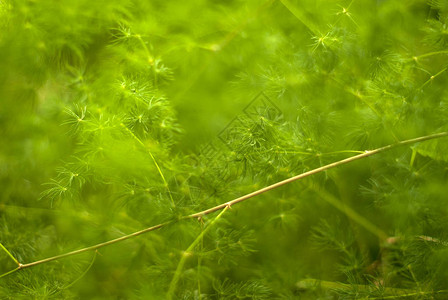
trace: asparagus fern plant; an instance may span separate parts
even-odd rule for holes
[[[0,0],[0,189],[0,298],[6,299],[444,299],[448,297],[447,249],[448,111],[447,75],[448,49],[448,4],[445,0],[381,1],[354,0],[310,1],[306,0],[228,1],[60,1]]]

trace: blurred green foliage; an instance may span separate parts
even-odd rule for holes
[[[379,299],[386,298],[446,299],[448,287],[447,224],[448,140],[438,139],[407,146],[328,171],[269,192],[228,209],[218,218],[212,214],[198,220],[179,220],[183,216],[204,210],[284,179],[365,151],[414,137],[448,131],[447,69],[448,65],[448,1],[440,0],[423,1],[367,0],[168,1],[0,0],[0,243],[0,270],[3,274],[17,267],[11,256],[23,264],[104,242],[169,220],[174,222],[159,230],[103,248],[20,270],[0,278],[0,299]]]

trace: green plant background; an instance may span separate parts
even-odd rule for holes
[[[0,269],[3,274],[17,267],[12,257],[23,264],[104,242],[170,220],[174,223],[144,235],[92,251],[19,270],[0,278],[1,299],[383,299],[446,299],[448,287],[447,224],[448,141],[443,138],[405,146],[306,178],[249,200],[198,220],[179,218],[212,207],[300,173],[370,150],[406,139],[447,131],[448,2],[443,0],[379,1],[356,0],[180,1],[100,1],[0,0],[0,243]]]

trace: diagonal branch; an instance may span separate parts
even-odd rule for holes
[[[20,266],[20,264],[18,260],[12,255],[2,243],[0,243],[0,248],[4,250],[7,254],[16,264]]]
[[[186,218],[191,218],[200,217],[207,214],[223,209],[227,206],[235,204],[256,196],[279,187],[298,180],[336,167],[370,156],[383,152],[390,150],[397,147],[424,141],[432,139],[444,137],[448,136],[448,132],[443,132],[441,133],[435,134],[421,137],[403,141],[393,144],[389,145],[369,151],[369,150],[364,151],[364,153],[347,158],[321,167],[312,170],[289,178],[266,187],[245,195],[236,199],[230,201],[219,205],[209,209],[184,217]]]
[[[233,205],[282,186],[312,175],[364,158],[393,149],[398,147],[448,136],[448,131],[440,133],[424,136],[399,142],[372,150],[367,150],[360,154],[326,165],[281,181],[243,196],[208,209],[192,214],[180,218],[180,220],[195,218],[201,218],[204,216],[223,209],[229,208]],[[18,263],[19,267],[0,275],[0,278],[8,275],[20,270],[63,258],[91,251],[135,237],[145,233],[159,229],[174,222],[175,221],[168,221],[121,237],[98,244],[52,257],[25,264]]]

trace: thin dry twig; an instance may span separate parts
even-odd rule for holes
[[[448,136],[448,131],[440,133],[424,136],[399,142],[372,150],[366,150],[364,153],[347,158],[306,172],[289,178],[258,190],[240,197],[202,211],[181,217],[180,220],[196,218],[200,219],[204,216],[223,209],[229,208],[233,205],[282,186],[312,175],[364,158],[393,149],[398,147]],[[18,262],[18,267],[1,275],[0,278],[11,274],[17,271],[52,261],[71,256],[94,250],[132,238],[148,232],[154,231],[174,222],[175,221],[168,221],[118,238],[101,243],[88,247],[55,256],[40,260],[25,264]]]

